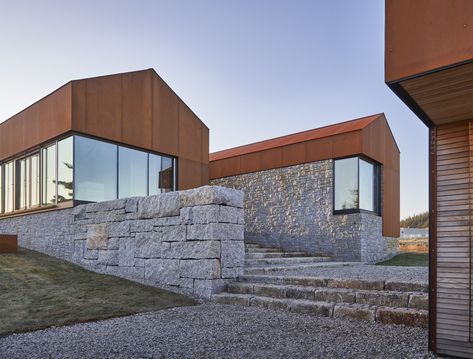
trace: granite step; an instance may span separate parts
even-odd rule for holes
[[[269,265],[260,266],[244,267],[244,275],[270,275],[271,273],[283,271],[291,271],[307,269],[316,267],[325,266],[327,262],[321,261],[316,262],[308,263],[289,264]]]
[[[353,289],[370,290],[383,290],[403,292],[428,292],[428,283],[422,282],[404,282],[381,280],[353,279],[327,278],[308,276],[273,275],[256,274],[246,274],[239,277],[239,282],[265,283],[268,284],[281,284],[305,286],[339,288]]]
[[[235,294],[246,294],[283,299],[301,299],[315,301],[332,302],[336,303],[357,304],[392,307],[419,309],[428,310],[428,294],[420,292],[402,292],[382,290],[366,290],[324,287],[293,285],[284,285],[244,282],[234,282],[229,284],[227,292]]]
[[[316,263],[329,261],[331,259],[328,257],[314,257],[289,257],[269,258],[245,259],[245,265],[249,267],[254,267],[272,265],[291,265],[311,263]]]
[[[247,259],[253,259],[272,258],[276,258],[295,257],[306,257],[310,256],[310,255],[304,252],[271,252],[253,253],[249,252],[245,255]]]
[[[341,319],[374,321],[386,324],[400,324],[408,326],[428,327],[428,311],[424,310],[405,308],[395,308],[363,304],[351,303],[339,303],[333,302],[298,299],[285,299],[268,297],[249,294],[221,293],[213,296],[213,300],[218,303],[227,304],[260,307],[276,310],[283,310],[303,314],[324,317],[343,318]]]
[[[246,253],[283,253],[283,251],[281,249],[277,248],[246,248]]]

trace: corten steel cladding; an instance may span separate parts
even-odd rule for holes
[[[471,60],[473,56],[473,48],[472,44],[473,34],[473,0],[387,0],[385,8],[385,78],[387,83],[396,82],[414,75],[422,74],[438,69]]]
[[[383,221],[383,235],[391,237],[398,237],[400,216],[399,163],[400,153],[385,117],[383,113],[359,119],[263,141],[210,154],[209,177],[214,179],[317,161],[359,155],[364,155],[382,164],[383,205],[382,209]]]
[[[18,245],[17,236],[15,235],[1,235],[0,233],[0,254],[3,253],[14,253],[18,252]]]
[[[84,134],[111,141],[173,156],[178,157],[178,189],[186,189],[208,184],[208,129],[188,107],[156,73],[153,69],[72,81],[42,99],[6,121],[0,124],[0,161],[39,146],[59,136],[69,133]]]

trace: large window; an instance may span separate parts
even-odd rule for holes
[[[148,153],[123,147],[119,146],[119,197],[122,198],[137,196],[147,196],[147,188],[148,180],[147,176],[148,170]]]
[[[55,204],[56,202],[56,145],[55,143],[45,148],[42,151],[42,205]]]
[[[58,142],[57,167],[57,202],[63,202],[74,199],[73,198],[73,137],[69,137]]]
[[[13,168],[14,166],[12,161],[3,165],[4,183],[4,206],[5,212],[9,212],[13,211],[14,205],[14,182],[13,184],[14,178]]]
[[[54,205],[69,201],[97,202],[129,197],[151,195],[175,190],[175,174],[176,160],[172,157],[160,155],[82,136],[74,135],[54,141],[43,146],[34,153],[24,153],[5,163],[0,163],[0,213],[8,213],[37,207]]]
[[[153,195],[168,192],[174,190],[174,162],[173,158],[151,154],[149,156],[149,195]]]
[[[75,152],[75,164],[74,168],[75,174],[75,199],[81,201],[87,201],[96,202],[117,199],[117,156],[118,146],[113,144],[84,137],[79,136],[75,136],[74,150]]]
[[[380,210],[380,166],[377,164],[358,157],[340,159],[334,161],[334,213],[343,213],[356,212],[362,210],[374,212],[379,214]]]

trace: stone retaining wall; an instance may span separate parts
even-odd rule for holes
[[[132,280],[201,298],[209,298],[211,294],[222,290],[228,282],[241,275],[244,262],[244,231],[243,192],[216,186],[205,186],[196,189],[144,197],[123,199],[77,206],[73,208],[9,218],[0,219],[0,234],[17,234],[21,246],[73,262],[93,271],[124,277]]]
[[[274,246],[293,251],[300,251],[331,256],[336,260],[374,262],[391,257],[397,253],[396,239],[382,237],[382,218],[374,214],[360,213],[341,215],[333,215],[333,160],[324,160],[315,162],[268,170],[217,179],[211,180],[212,184],[243,190],[247,199],[245,203],[245,238],[268,247]]]

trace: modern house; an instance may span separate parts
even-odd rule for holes
[[[399,237],[399,201],[399,150],[383,113],[230,149],[210,154],[209,177],[212,184],[243,190],[245,194],[245,239],[270,247],[278,247],[291,251],[301,251],[329,256],[338,260],[362,261],[371,262],[390,257],[398,251],[395,238]]]
[[[473,2],[469,0],[452,0],[448,1],[430,0],[386,0],[385,81],[394,92],[429,128],[430,194],[430,286],[429,321],[430,327],[429,346],[432,351],[442,355],[473,358],[472,272],[472,236],[473,220],[472,216],[473,142]]]
[[[153,70],[148,70],[72,81],[0,124],[0,217],[67,207],[86,202],[97,202],[129,197],[151,195],[171,191],[198,187],[208,183],[208,129],[186,105]]]
[[[209,130],[153,70],[149,70],[72,81],[0,124],[0,235],[16,235],[21,246],[71,261],[91,270],[125,277],[137,281],[207,298],[241,275],[245,260],[244,239],[292,251],[310,253],[328,256],[337,260],[376,261],[396,254],[399,231],[399,150],[383,113],[212,154],[209,165]],[[236,189],[208,186],[210,170],[211,183]]]

